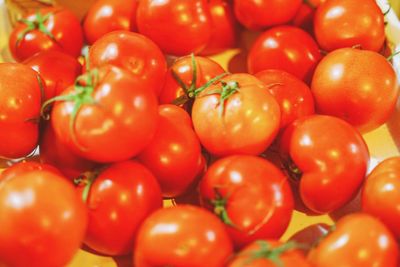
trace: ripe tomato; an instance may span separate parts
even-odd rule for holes
[[[288,126],[283,133],[280,143],[280,149],[287,173],[291,179],[299,182],[299,189],[301,198],[306,206],[313,211],[319,213],[325,213],[333,211],[341,207],[351,200],[356,194],[361,186],[365,176],[369,159],[369,155],[368,148],[359,132],[349,124],[342,120],[331,116],[315,115],[307,117],[300,118]]]
[[[37,163],[39,162],[34,162],[32,161],[28,162],[23,161],[15,164],[5,169],[5,170],[1,172],[0,177],[0,181],[3,180],[8,180],[22,175],[26,173],[27,172],[38,170],[42,170],[52,172],[56,174],[57,175],[62,176],[62,175],[59,170],[52,166],[52,165]]]
[[[128,71],[145,83],[149,84],[149,89],[153,89],[157,96],[159,94],[167,68],[165,58],[161,51],[154,42],[141,34],[125,31],[115,31],[105,35],[99,39],[90,47],[89,54],[89,63],[90,67],[101,67],[105,65],[111,64],[124,69]]]
[[[58,95],[68,87],[74,84],[75,79],[81,74],[81,65],[77,59],[67,54],[63,53],[59,51],[53,51],[43,51],[36,54],[24,61],[23,64],[29,66],[33,69],[38,72],[43,79],[46,85],[45,89],[44,101],[54,97]]]
[[[145,220],[140,228],[133,253],[135,267],[143,267],[172,266],[179,267],[204,267],[206,262],[207,267],[219,267],[224,266],[224,264],[232,252],[232,244],[221,222],[215,216],[204,209],[188,205],[182,205],[158,210],[152,214]]]
[[[0,217],[1,224],[0,231],[0,261],[7,266],[20,267],[30,266],[35,267],[44,267],[65,266],[72,258],[78,250],[84,237],[87,224],[87,215],[85,207],[72,185],[65,178],[45,169],[39,170],[33,170],[20,173],[11,179],[6,179],[0,182]]]
[[[294,233],[289,239],[289,241],[293,241],[299,243],[297,244],[302,244],[301,250],[307,253],[316,245],[317,245],[319,241],[327,235],[328,235],[330,231],[334,226],[323,223],[315,223],[317,224],[312,224]]]
[[[200,183],[199,188],[202,204],[212,210],[225,224],[226,229],[232,240],[236,248],[240,248],[258,239],[269,238],[274,238],[278,239],[285,231],[290,221],[294,204],[291,190],[286,178],[282,172],[271,163],[261,158],[254,156],[240,155],[242,156],[230,156],[219,160],[212,164],[206,172]]]
[[[400,223],[400,212],[399,208],[400,198],[400,157],[392,157],[394,158],[389,158],[380,163],[368,176],[364,185],[362,195],[362,210],[377,217],[386,224],[395,235],[397,239],[400,239],[400,231],[399,227]]]
[[[305,0],[301,5],[293,19],[292,22],[293,25],[301,28],[312,34],[314,33],[314,18],[317,7],[321,4],[327,0]]]
[[[164,53],[179,56],[183,56],[192,53],[197,53],[204,49],[210,39],[212,32],[212,24],[207,2],[206,0],[193,0],[189,1],[185,0],[140,0],[138,4],[137,15],[137,24],[139,32],[145,35],[154,41],[161,49]]]
[[[300,7],[302,2],[301,0],[234,0],[234,8],[235,14],[240,23],[249,29],[258,30],[277,25],[284,24],[288,23],[295,15],[297,11]]]
[[[94,179],[93,183],[88,185],[88,192],[86,203],[89,213],[89,219],[88,228],[85,240],[85,244],[96,251],[108,255],[119,255],[128,254],[131,252],[137,233],[139,227],[146,217],[156,210],[162,207],[162,200],[161,191],[156,179],[150,171],[142,165],[132,160],[113,164],[102,170]]]
[[[385,30],[384,17],[382,12],[375,0],[330,0],[320,5],[317,9],[314,20],[314,30],[317,41],[321,48],[327,51],[332,51],[339,48],[348,47],[359,46],[363,49],[378,51],[382,48],[385,40]]]
[[[280,118],[280,113],[279,106],[274,97],[269,93],[265,84],[250,74],[232,74],[224,77],[217,83],[210,86],[200,93],[195,100],[192,111],[192,119],[195,130],[203,146],[213,155],[221,156],[235,154],[248,154],[257,155],[264,151],[272,142],[279,130]]]
[[[362,213],[355,213],[342,218],[337,222],[336,229],[319,242],[319,244],[309,253],[308,258],[313,266],[320,267],[334,267],[341,266],[364,267],[397,267],[399,262],[399,249],[395,239],[383,223],[377,219],[369,215]]]
[[[0,140],[0,158],[20,158],[29,154],[37,146],[39,130],[38,129],[38,122],[40,115],[41,102],[45,86],[41,87],[41,79],[35,71],[28,67],[18,63],[0,63]]]
[[[84,34],[88,43],[92,44],[101,37],[107,33],[118,30],[135,30],[136,26],[136,18],[137,0],[128,1],[124,0],[98,0],[93,3],[88,10],[83,22],[83,26]]]
[[[291,26],[279,26],[270,29],[261,34],[256,40],[250,50],[248,57],[248,71],[253,74],[268,69],[279,69],[287,72],[306,82],[310,82],[315,68],[321,58],[321,55],[318,46],[311,36],[306,32],[298,28]]]
[[[398,88],[396,75],[392,66],[384,57],[375,52],[350,48],[344,48],[333,51],[324,58],[316,68],[311,87],[315,100],[317,112],[340,117],[356,127],[362,132],[367,132],[376,128],[385,123],[394,110],[398,95]]]
[[[22,61],[41,51],[48,50],[54,50],[61,51],[75,57],[80,55],[83,44],[83,34],[79,19],[68,9],[57,7],[39,9],[34,13],[29,14],[16,25],[11,33],[9,40],[9,48],[14,59],[18,61]]]
[[[275,98],[280,106],[281,114],[281,121],[280,128],[282,129],[298,118],[314,114],[314,102],[312,93],[307,85],[296,77],[282,70],[274,70],[270,69],[259,72],[255,76],[266,84],[269,91]]]
[[[156,130],[158,118],[157,101],[153,91],[139,78],[120,68],[109,65],[95,71],[91,71],[78,78],[77,84],[64,91],[60,100],[56,102],[51,113],[51,119],[52,125],[59,140],[65,144],[74,152],[83,157],[93,161],[102,162],[110,162],[126,160],[138,154],[152,139]]]

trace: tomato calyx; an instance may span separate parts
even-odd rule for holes
[[[237,228],[230,218],[227,212],[226,207],[226,206],[228,202],[229,196],[223,197],[219,190],[216,188],[214,188],[215,195],[215,199],[211,200],[210,201],[210,202],[214,208],[214,213],[220,218],[223,223],[234,228]]]
[[[79,187],[84,187],[82,193],[82,199],[84,203],[88,203],[87,202],[89,195],[90,190],[92,185],[98,176],[100,172],[98,171],[92,171],[94,172],[89,171],[89,172],[82,173],[80,176],[74,179],[74,184]]]
[[[301,179],[303,173],[293,161],[290,157],[289,159],[285,160],[282,160],[282,168],[287,175],[290,179],[296,182],[299,182]]]
[[[34,30],[37,30],[43,33],[55,42],[57,42],[53,34],[46,28],[45,24],[50,17],[54,15],[52,12],[46,14],[46,15],[42,16],[42,14],[38,11],[36,11],[34,20],[20,19],[19,21],[27,26],[18,36],[16,45],[18,45],[26,35],[30,32]]]
[[[225,102],[234,94],[240,91],[239,83],[236,81],[229,81],[227,82],[221,81],[222,88],[220,89],[212,90],[201,96],[205,96],[215,94],[220,94],[220,98],[218,104],[219,112],[219,116],[222,117],[224,113],[225,109]]]

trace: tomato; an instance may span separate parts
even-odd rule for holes
[[[359,132],[345,121],[331,116],[314,115],[296,120],[285,129],[280,144],[281,157],[283,158],[286,171],[290,178],[299,183],[299,190],[301,198],[306,206],[313,211],[319,213],[325,213],[333,211],[343,206],[351,200],[356,194],[361,186],[366,174],[369,157],[368,148]]]
[[[232,244],[221,222],[215,216],[204,209],[188,205],[183,205],[157,210],[145,220],[140,228],[133,253],[135,267],[152,267],[163,266],[186,267],[203,267],[206,261],[208,267],[219,267],[224,266],[224,264],[232,252]]]
[[[336,225],[336,229],[319,242],[319,244],[309,253],[308,257],[313,266],[320,267],[352,266],[353,267],[397,267],[399,262],[399,249],[395,239],[390,232],[381,221],[369,215],[362,213],[355,213],[342,218]]]
[[[38,126],[38,122],[40,115],[41,101],[43,96],[42,91],[46,88],[41,86],[42,82],[40,77],[35,71],[28,67],[18,63],[0,63],[0,140],[0,158],[20,158],[25,156],[32,152],[37,145],[39,132]]]
[[[320,240],[329,234],[329,233],[334,226],[323,223],[315,223],[317,224],[312,224],[294,233],[289,239],[289,241],[294,241],[303,246],[300,249],[306,253],[308,253],[313,247],[317,245]]]
[[[284,24],[288,23],[295,15],[297,11],[300,7],[302,2],[301,0],[234,0],[234,8],[235,14],[240,23],[249,29],[258,30],[277,25]]]
[[[314,18],[317,7],[321,4],[327,0],[305,0],[301,5],[293,19],[292,22],[293,25],[301,28],[312,34],[314,33]]]
[[[293,197],[287,180],[283,173],[271,163],[259,157],[242,155],[240,156],[230,156],[219,160],[212,164],[207,171],[201,181],[199,187],[202,204],[212,210],[225,224],[226,229],[230,236],[236,248],[240,248],[258,239],[267,238],[279,238],[285,231],[290,221],[293,210]]]
[[[69,86],[74,84],[75,79],[81,74],[81,66],[77,59],[67,54],[57,51],[53,51],[43,51],[36,54],[24,61],[23,64],[29,66],[33,69],[38,72],[43,79],[46,85],[44,100],[47,100],[58,95],[63,91]]]
[[[84,34],[88,43],[92,44],[101,37],[107,33],[118,30],[135,30],[136,26],[136,16],[137,0],[128,1],[122,0],[98,0],[92,4],[87,12],[83,22],[83,26]]]
[[[187,121],[189,116],[184,110],[176,106],[166,105],[160,105],[159,110],[160,118],[158,124],[156,133],[150,144],[146,146],[142,152],[138,156],[139,161],[143,163],[155,176],[160,184],[164,197],[174,197],[184,193],[187,188],[193,183],[199,171],[203,168],[202,163],[201,145],[192,127],[182,124],[182,121]],[[176,113],[180,112],[181,118],[179,124],[175,119],[171,119],[161,110],[166,109],[176,109]]]
[[[226,76],[200,93],[195,100],[192,111],[192,119],[195,130],[203,146],[213,155],[221,156],[235,154],[248,154],[257,155],[264,151],[272,142],[279,130],[280,118],[280,113],[279,106],[274,98],[269,92],[265,84],[250,74],[234,74]]]
[[[166,0],[162,1],[154,0],[140,0],[138,4],[137,15],[137,24],[139,32],[153,40],[161,49],[164,53],[179,56],[183,56],[192,53],[197,53],[204,49],[210,39],[212,32],[212,24],[207,2],[206,0]]]
[[[256,40],[250,50],[248,57],[248,69],[251,74],[256,73],[268,69],[279,69],[287,72],[306,82],[310,82],[315,68],[321,58],[321,55],[318,46],[311,36],[306,32],[298,28],[291,26],[279,26],[270,29],[261,34]]]
[[[44,267],[65,266],[72,258],[78,250],[84,237],[87,224],[87,214],[84,205],[71,184],[65,178],[45,169],[39,170],[33,170],[20,173],[11,179],[6,179],[0,182],[0,219],[1,223],[0,232],[0,261],[7,266],[20,267],[30,266],[35,267]]]
[[[398,95],[398,88],[396,75],[392,66],[384,57],[375,52],[350,48],[343,48],[332,52],[325,57],[316,68],[311,87],[315,100],[316,106],[316,110],[320,113],[336,116],[345,120],[356,127],[363,133],[373,130],[386,122],[394,110]]]
[[[98,70],[89,72],[79,78],[76,85],[63,92],[61,100],[56,102],[51,113],[51,122],[57,136],[61,142],[65,144],[74,152],[83,157],[96,162],[110,162],[126,160],[138,154],[151,140],[155,133],[158,119],[157,101],[152,89],[139,78],[122,69],[109,65]]]
[[[48,50],[55,50],[63,52],[75,57],[80,55],[83,44],[83,34],[79,19],[68,9],[57,7],[38,9],[36,12],[29,14],[20,21],[16,25],[11,33],[9,40],[9,49],[14,59],[18,61],[22,61],[41,51]]]
[[[283,243],[279,241],[273,240],[259,240],[252,243],[247,246],[236,255],[230,262],[226,267],[251,267],[274,267],[278,266],[291,267],[311,267],[311,265],[301,251],[297,249],[296,244],[292,243]]]
[[[386,224],[395,235],[397,239],[400,239],[400,230],[398,226],[400,225],[400,212],[399,208],[400,198],[400,156],[386,159],[377,166],[367,178],[362,191],[362,210],[377,217]]]
[[[62,175],[59,170],[52,166],[52,165],[37,163],[39,162],[32,162],[34,161],[27,162],[23,161],[15,164],[7,168],[3,171],[1,172],[0,177],[0,181],[3,180],[8,180],[22,175],[27,172],[38,170],[49,171],[47,172],[52,172],[57,175],[62,176]]]
[[[314,114],[314,103],[313,96],[308,86],[303,82],[294,76],[284,71],[271,69],[259,72],[255,76],[266,84],[270,92],[275,98],[280,105],[281,115],[281,121],[280,128],[282,129],[298,118]]]
[[[366,0],[362,1],[354,0],[330,0],[320,5],[317,9],[314,20],[314,30],[317,41],[321,48],[328,51],[332,51],[339,48],[348,47],[359,46],[363,49],[378,51],[382,48],[385,40],[385,20],[382,12],[375,0]]]
[[[130,160],[113,164],[102,170],[99,173],[94,179],[93,183],[88,185],[88,194],[86,202],[89,213],[89,219],[88,228],[85,240],[85,244],[96,251],[108,255],[119,255],[128,254],[131,252],[138,229],[141,224],[147,216],[154,211],[162,207],[162,200],[161,191],[156,179],[150,171],[142,165],[134,161]]]
[[[115,31],[105,35],[96,41],[89,49],[89,65],[92,67],[101,67],[108,64],[111,64],[126,70],[138,78],[144,83],[149,84],[149,87],[158,95],[162,86],[162,84],[167,68],[165,58],[161,51],[154,42],[141,34],[125,31]]]

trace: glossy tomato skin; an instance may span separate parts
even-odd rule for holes
[[[387,158],[382,162],[369,174],[363,187],[362,196],[362,210],[379,218],[394,234],[397,239],[400,240],[400,230],[398,226],[400,225],[400,212],[398,208],[398,203],[400,203],[400,157]]]
[[[249,29],[258,30],[277,25],[285,24],[289,22],[295,15],[297,11],[300,7],[302,2],[301,0],[260,0],[262,1],[254,0],[235,0],[233,2],[235,14],[239,22]]]
[[[43,79],[46,85],[44,100],[47,100],[61,94],[67,87],[74,84],[75,79],[81,74],[82,69],[81,65],[77,59],[69,55],[59,51],[53,51],[42,51],[25,60],[23,63],[38,72]]]
[[[259,72],[255,76],[266,84],[270,93],[274,96],[280,106],[281,114],[281,121],[280,128],[282,129],[295,120],[302,117],[314,114],[314,103],[313,96],[309,87],[303,82],[293,75],[281,70],[270,69]]]
[[[149,84],[150,88],[158,95],[159,95],[167,68],[164,56],[156,44],[148,38],[140,34],[127,31],[114,31],[103,36],[94,43],[89,50],[89,63],[91,67],[100,67],[109,64],[125,69],[145,83]]]
[[[291,26],[276,26],[262,33],[251,47],[247,60],[249,73],[253,74],[268,69],[280,69],[285,71],[308,83],[310,82],[315,68],[321,58],[321,55],[317,44],[309,34],[301,29]]]
[[[174,267],[202,267],[206,258],[208,267],[219,267],[223,266],[232,252],[232,244],[221,222],[214,215],[203,209],[198,207],[187,205],[182,205],[158,210],[149,216],[144,222],[140,228],[133,253],[134,261],[134,266],[139,267],[176,266]]]
[[[226,229],[230,236],[236,248],[241,248],[258,239],[271,238],[278,239],[285,231],[291,219],[294,204],[291,190],[287,180],[283,173],[271,163],[264,159],[254,156],[239,155],[235,156],[231,156],[218,160],[209,167],[202,179],[200,183],[199,188],[202,204],[215,212],[218,216],[220,212],[212,202],[219,199],[225,199],[226,203],[225,207],[230,222],[224,221]]]
[[[91,95],[95,104],[83,104],[76,115],[73,130],[69,127],[75,101],[60,101],[55,103],[51,113],[51,122],[57,137],[73,151],[83,157],[96,162],[113,162],[126,160],[138,154],[151,140],[155,133],[158,119],[157,101],[153,91],[140,79],[121,69],[113,66],[106,66],[99,69],[98,78]],[[69,87],[63,95],[74,93],[74,87]]]
[[[150,0],[141,0],[138,5],[137,16],[137,24],[139,32],[153,40],[161,49],[164,53],[177,56],[183,56],[192,53],[197,53],[204,49],[210,39],[212,32],[212,24],[207,2],[206,0],[194,0],[190,1],[184,0],[168,0],[164,1]]]
[[[376,1],[372,0],[361,1],[353,0],[330,0],[320,5],[317,9],[314,20],[314,30],[317,41],[321,48],[327,51],[332,51],[339,48],[348,47],[359,46],[363,49],[370,50],[378,52],[383,46],[385,39],[385,29],[384,16]]]
[[[0,261],[7,266],[22,267],[28,266],[37,267],[44,267],[65,266],[72,258],[78,250],[84,237],[87,224],[87,216],[86,209],[71,183],[64,178],[50,171],[44,169],[28,171],[12,178],[0,182],[0,219],[2,223],[0,230]]]
[[[321,4],[327,0],[309,0],[306,2],[304,1],[301,5],[293,19],[291,23],[293,25],[301,28],[313,35],[314,33],[314,18],[316,10],[320,4]]]
[[[42,170],[55,173],[56,174],[60,176],[62,176],[61,172],[57,169],[51,165],[45,164],[40,163],[32,161],[26,161],[28,162],[23,161],[13,165],[7,168],[3,171],[2,171],[0,176],[0,180],[8,180],[22,175],[27,172],[38,170]]]
[[[107,33],[119,30],[134,30],[136,27],[136,18],[137,0],[128,1],[124,0],[98,0],[91,5],[85,17],[83,24],[83,28],[86,40],[88,44],[92,44],[101,37]]]
[[[369,160],[369,155],[368,148],[362,137],[356,129],[346,122],[335,117],[319,115],[314,115],[296,120],[285,129],[280,144],[281,155],[285,162],[289,176],[297,182],[299,178],[299,189],[300,195],[306,207],[317,213],[325,213],[333,211],[343,206],[351,200],[356,194],[360,188],[366,174],[367,167]]]
[[[156,179],[152,173],[140,163],[131,160],[113,164],[102,170],[96,178],[91,186],[86,204],[89,212],[89,218],[88,229],[85,240],[85,244],[96,251],[106,255],[123,255],[131,252],[138,229],[141,224],[150,213],[162,207],[162,200],[161,191]]]
[[[203,146],[212,154],[218,156],[223,156],[235,154],[244,154],[257,155],[264,151],[272,142],[278,132],[281,117],[279,106],[274,98],[268,91],[265,84],[250,74],[234,74],[226,76],[217,83],[209,87],[199,94],[195,100],[192,110],[192,119],[195,130]],[[215,92],[222,89],[222,82],[234,86],[237,82],[238,90],[229,97],[221,104],[221,98],[220,94]]]
[[[399,260],[399,248],[392,234],[382,222],[370,215],[363,213],[355,213],[342,218],[337,222],[336,229],[325,238],[321,240],[317,246],[309,253],[308,258],[313,266],[324,267],[342,266],[365,267],[397,267]]]
[[[28,67],[18,63],[0,63],[0,117],[0,137],[2,141],[0,144],[0,157],[7,158],[20,158],[25,156],[32,152],[37,145],[39,132],[38,125],[38,120],[40,116],[40,112],[42,97],[42,93],[39,81],[40,77],[35,71]]]
[[[158,123],[157,130],[152,140],[138,156],[139,161],[143,163],[155,176],[160,184],[164,197],[174,197],[184,193],[194,181],[202,166],[202,158],[200,142],[192,127],[181,123],[191,118],[184,110],[179,107],[170,105],[159,105],[159,111],[160,117]],[[176,108],[176,113],[180,112],[181,119],[179,123],[173,118],[171,118],[161,110]]]
[[[11,33],[9,40],[9,45],[10,51],[14,59],[18,61],[22,61],[41,51],[48,50],[54,50],[61,51],[75,57],[80,55],[83,44],[83,34],[79,19],[69,10],[61,7],[52,7],[37,10],[42,17],[51,14],[45,22],[43,23],[47,31],[51,33],[54,39],[46,34],[36,29],[30,31],[19,41],[19,35],[28,27],[27,24],[20,22],[16,25]],[[34,22],[38,20],[36,11],[24,17],[29,21]]]
[[[392,66],[384,57],[375,52],[350,48],[342,48],[332,52],[325,57],[316,68],[311,87],[315,100],[316,106],[316,110],[320,113],[339,117],[347,121],[364,133],[373,130],[386,122],[394,110],[397,99],[399,95],[396,75]]]

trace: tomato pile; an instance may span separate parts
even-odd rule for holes
[[[59,267],[68,264],[80,248],[101,255],[116,257],[130,255],[130,266],[216,267],[231,266],[398,267],[400,263],[400,157],[385,159],[371,173],[367,173],[370,158],[369,149],[362,136],[384,124],[394,112],[399,93],[398,81],[390,59],[393,55],[385,37],[385,15],[373,0],[140,0],[96,0],[81,22],[69,9],[58,6],[39,9],[21,19],[15,26],[9,38],[9,49],[15,62],[0,63],[0,158],[13,163],[0,174],[0,267]],[[356,204],[332,225],[316,224],[296,233],[287,241],[280,240],[291,221],[294,210],[310,214],[338,214],[351,203]],[[241,48],[244,61],[226,69],[209,57],[232,48]],[[258,32],[251,40],[242,38],[251,31]],[[162,207],[165,199],[171,200],[173,205]]]

